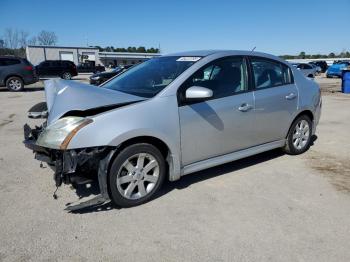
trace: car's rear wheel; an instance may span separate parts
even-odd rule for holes
[[[116,206],[125,207],[130,207],[142,204],[149,200],[160,188],[164,180],[166,172],[166,167],[164,158],[160,151],[151,144],[139,143],[130,146],[122,150],[115,158],[110,169],[109,176],[109,190],[111,199]]]
[[[72,77],[72,76],[69,72],[65,72],[62,74],[62,78],[66,80],[70,80]]]
[[[19,92],[17,91],[22,91],[24,88],[24,84],[22,79],[18,77],[9,77],[6,82],[6,86],[10,91]]]
[[[287,138],[286,144],[284,148],[284,151],[289,154],[294,155],[301,154],[308,150],[311,144],[312,132],[312,122],[308,116],[306,115],[302,115],[296,119],[293,123],[289,131]]]

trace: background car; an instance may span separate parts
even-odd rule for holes
[[[90,77],[90,84],[95,85],[99,85],[103,83],[113,77],[123,72],[129,68],[133,66],[134,65],[127,65],[125,66],[119,66],[109,71],[97,73],[91,76]]]
[[[67,80],[71,79],[73,76],[77,76],[78,74],[76,66],[72,61],[64,60],[47,60],[40,63],[40,64],[36,66],[36,70],[39,77],[60,77]]]
[[[346,67],[350,66],[350,62],[344,62],[344,61],[341,63],[335,63],[331,66],[328,69],[326,73],[326,77],[328,78],[333,77],[342,77],[342,70],[348,68]]]
[[[313,61],[315,62],[310,62],[310,64],[313,64],[320,67],[321,68],[321,72],[323,73],[326,72],[326,71],[328,67],[328,65],[326,61]]]
[[[86,63],[82,63],[78,64],[77,69],[78,73],[97,73],[105,71],[105,67],[100,65],[95,65],[95,62],[84,62]]]
[[[27,59],[15,57],[0,56],[0,86],[5,86],[11,91],[19,91],[23,90],[24,86],[30,84],[37,82],[38,78],[34,67]]]
[[[316,74],[320,74],[322,71],[321,67],[315,64],[311,63],[309,63],[310,65],[316,69]]]
[[[314,78],[316,74],[317,71],[315,66],[314,68],[312,65],[305,63],[300,63],[298,64],[297,64],[296,68],[302,72],[306,77]]]

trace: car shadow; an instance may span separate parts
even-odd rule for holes
[[[181,177],[181,179],[173,182],[165,181],[161,189],[152,199],[152,201],[174,190],[178,190],[185,189],[194,184],[200,182],[210,179],[233,172],[264,162],[283,156],[285,154],[280,148],[249,157],[211,168]],[[121,209],[110,202],[111,201],[106,202],[98,196],[94,197],[96,198],[74,205],[68,202],[66,210],[70,213],[79,214],[106,211],[113,209]],[[99,192],[98,183],[96,183],[89,188],[82,186],[76,187],[76,192],[80,199],[91,195],[92,194],[97,195]]]

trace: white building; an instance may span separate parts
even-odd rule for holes
[[[160,56],[160,53],[139,53],[117,52],[99,52],[98,48],[86,47],[75,47],[53,46],[36,46],[30,45],[26,47],[26,54],[27,58],[32,64],[36,65],[43,61],[50,60],[69,60],[77,64],[83,62],[89,61],[93,62],[97,65],[100,64],[105,66],[112,65],[116,66],[119,65],[127,65],[139,63],[154,57]]]

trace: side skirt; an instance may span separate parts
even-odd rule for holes
[[[277,148],[284,147],[286,140],[284,139],[268,143],[242,150],[216,157],[201,161],[190,164],[183,167],[183,171],[182,175],[185,175],[202,170],[230,162],[250,156],[257,154]]]

